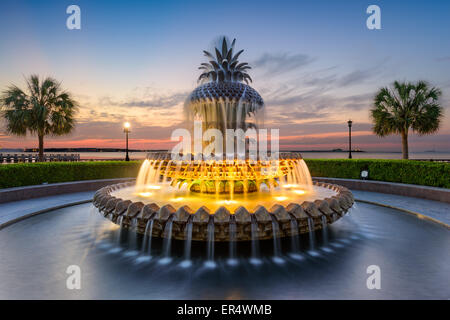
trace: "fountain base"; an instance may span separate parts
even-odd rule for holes
[[[323,183],[313,183],[318,187],[330,189],[336,192],[334,196],[312,202],[292,203],[286,206],[277,203],[268,209],[263,206],[258,206],[251,212],[242,206],[231,212],[223,206],[212,213],[205,205],[194,212],[187,204],[176,209],[170,204],[159,206],[154,203],[150,204],[117,198],[110,193],[133,185],[133,183],[124,183],[104,187],[96,192],[93,199],[94,206],[98,208],[102,215],[122,227],[131,229],[139,233],[145,234],[149,223],[153,224],[150,237],[168,237],[180,240],[185,240],[189,234],[185,231],[192,227],[191,239],[195,241],[208,241],[208,236],[211,232],[207,225],[213,226],[214,241],[245,241],[270,239],[280,237],[288,237],[321,229],[328,224],[332,224],[341,217],[352,207],[354,200],[352,193],[346,188],[338,185]],[[292,227],[294,221],[295,228]]]

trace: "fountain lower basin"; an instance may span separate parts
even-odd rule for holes
[[[339,219],[352,207],[354,200],[352,193],[346,187],[324,183],[314,183],[314,190],[323,192],[323,197],[312,201],[297,199],[285,199],[270,206],[260,205],[261,201],[255,201],[255,206],[224,206],[211,205],[207,202],[198,208],[185,205],[176,206],[169,204],[146,203],[129,198],[125,200],[118,196],[120,192],[132,187],[134,183],[124,183],[104,187],[96,192],[93,199],[93,203],[104,217],[121,226],[154,237],[172,238],[179,240],[191,239],[195,241],[240,241],[261,240],[282,237],[288,237],[321,229]]]

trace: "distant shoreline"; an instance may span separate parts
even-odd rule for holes
[[[105,152],[126,152],[126,149],[116,148],[45,148],[43,152]],[[348,150],[338,149],[333,149],[329,150],[280,150],[280,152],[348,152]],[[38,152],[38,150],[34,148],[27,148],[23,149],[19,148],[13,148],[9,149],[0,149],[0,152],[28,152],[26,153],[34,152]],[[140,149],[129,149],[128,152],[166,152],[170,151],[166,149],[154,149],[150,150]],[[351,152],[367,152],[365,151],[356,149]]]
[[[125,149],[117,148],[47,148],[43,150],[46,153],[105,153],[107,152],[112,153],[123,153],[127,151]],[[338,149],[333,149],[329,150],[280,150],[280,152],[288,152],[311,153],[348,153],[348,150]],[[34,148],[0,148],[0,153],[36,153],[39,151]],[[167,152],[170,150],[164,149],[154,149],[150,150],[142,149],[128,149],[129,153],[133,153],[138,152],[138,153],[153,152]],[[401,151],[372,151],[362,150],[356,149],[358,150],[352,150],[352,153],[382,153],[401,154]],[[425,151],[417,151],[412,153],[450,153],[450,151],[444,151],[429,150]]]

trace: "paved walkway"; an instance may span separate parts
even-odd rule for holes
[[[0,204],[0,226],[7,222],[33,213],[39,211],[54,207],[60,206],[65,204],[70,203],[88,200],[92,199],[95,192],[93,190],[88,192],[82,192],[69,194],[65,194],[46,197],[36,198],[26,200],[9,202]]]
[[[450,225],[450,204],[436,201],[386,194],[364,191],[352,190],[356,199],[376,202],[404,209],[425,215]],[[76,193],[59,195],[5,203],[0,205],[0,226],[7,222],[33,213],[39,211],[67,204],[68,203],[90,200],[94,196],[94,191]]]
[[[443,222],[448,225],[450,225],[450,204],[442,202],[417,198],[389,194],[370,192],[367,191],[351,190],[354,195],[355,199],[357,199],[376,202],[403,209],[419,213]]]

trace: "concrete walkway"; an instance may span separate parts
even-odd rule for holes
[[[425,215],[440,221],[450,226],[450,204],[442,202],[381,193],[355,190],[351,190],[356,198],[361,200],[375,202],[403,209]],[[8,222],[51,208],[61,206],[72,203],[91,200],[95,192],[93,191],[75,193],[58,195],[11,202],[0,204],[0,229],[8,224]]]
[[[0,204],[0,230],[4,224],[8,222],[34,213],[40,211],[55,207],[62,206],[69,203],[91,200],[95,192],[93,191],[86,192],[82,192],[44,197],[18,201],[9,202]]]
[[[351,190],[355,198],[356,199],[380,203],[418,213],[438,220],[450,226],[450,204],[448,203],[436,201],[390,194],[372,192],[356,190]]]

